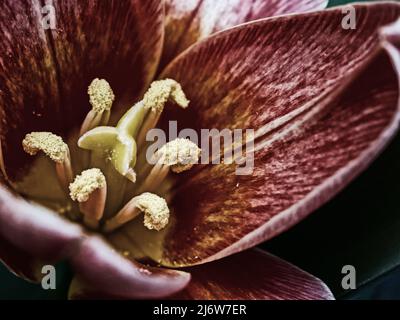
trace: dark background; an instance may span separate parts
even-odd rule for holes
[[[371,167],[333,200],[307,218],[289,231],[265,243],[261,247],[291,262],[323,280],[331,288],[337,299],[400,299],[400,212],[399,208],[400,192],[400,134]],[[57,289],[45,291],[38,285],[28,283],[16,277],[0,264],[0,299],[65,299],[67,295],[68,285],[72,275],[68,266],[62,263],[57,266]],[[357,271],[357,290],[344,291],[340,286],[342,277],[341,270],[344,265],[353,265]],[[330,6],[354,2],[347,0],[330,0]]]

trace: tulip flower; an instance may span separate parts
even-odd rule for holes
[[[253,247],[289,229],[336,195],[370,164],[386,146],[397,131],[399,122],[400,24],[400,4],[382,1],[355,5],[356,28],[345,28],[342,23],[346,14],[342,7],[324,10],[327,0],[232,0],[190,0],[54,1],[56,28],[43,28],[40,2],[3,0],[0,5],[0,115],[1,119],[0,136],[0,258],[15,274],[31,281],[41,281],[41,266],[67,260],[75,272],[69,291],[69,298],[109,297],[126,299],[145,298],[221,299],[332,299],[333,295],[322,281],[287,262]],[[170,141],[156,152],[154,165],[146,162],[147,134],[153,128],[167,128],[169,121],[177,121],[179,128],[203,129],[253,129],[254,171],[247,175],[236,175],[237,162],[200,165],[201,146],[186,139]]]

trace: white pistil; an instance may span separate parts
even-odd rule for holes
[[[147,132],[155,127],[160,117],[166,103],[170,101],[175,103],[182,108],[187,108],[189,104],[189,101],[186,97],[179,83],[172,79],[163,79],[165,80],[154,81],[151,85],[149,89],[145,94],[143,100],[144,108],[149,109],[150,110],[139,132],[137,139],[137,143],[138,149],[143,146]]]
[[[73,175],[70,156],[69,149],[66,143],[62,139],[62,138],[50,132],[33,132],[26,135],[22,143],[24,151],[31,155],[36,155],[40,151],[44,152],[49,158],[55,162],[56,166],[56,170],[57,176],[62,187],[66,190],[68,190],[68,186],[73,179]]]
[[[81,127],[80,135],[82,135],[93,128],[98,126],[102,126],[107,125],[110,115],[110,111],[115,98],[115,96],[109,83],[105,80],[96,78],[91,83],[88,88],[88,92],[92,109],[87,115]]]
[[[107,187],[106,180],[100,169],[94,168],[84,171],[75,178],[74,182],[69,185],[71,199],[79,202],[80,211],[84,214],[84,223],[89,227],[95,229],[97,228],[102,217],[103,217],[107,193]]]
[[[117,215],[107,221],[104,226],[104,232],[111,232],[137,217],[142,211],[144,214],[144,225],[149,229],[158,231],[166,227],[169,221],[170,212],[166,201],[162,198],[154,194],[146,192],[131,199],[117,214]]]
[[[178,138],[161,147],[154,155],[157,162],[148,175],[139,189],[139,193],[146,191],[154,191],[163,181],[171,170],[172,172],[179,173],[191,169],[194,164],[198,163],[199,158],[202,150],[193,142],[187,139]]]

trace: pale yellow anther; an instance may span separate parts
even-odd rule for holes
[[[104,232],[111,232],[137,217],[142,211],[144,214],[144,226],[151,230],[156,230],[158,231],[166,227],[169,221],[170,212],[167,203],[164,199],[153,193],[145,192],[133,198],[112,218],[105,222],[104,227]]]
[[[84,171],[79,175],[75,179],[69,186],[70,196],[72,200],[80,202],[84,202],[88,200],[90,195],[96,190],[103,188],[106,184],[106,180],[103,174],[100,169],[96,168],[92,168]]]
[[[194,143],[190,140],[181,138],[178,138],[162,146],[156,153],[156,157],[161,160],[163,164],[170,166],[172,171],[178,173],[188,170],[195,164],[198,162],[201,153],[201,149]]]
[[[167,204],[165,200],[161,197],[152,193],[146,192],[134,198],[137,208],[143,212],[144,212],[144,226],[151,230],[153,229],[158,231],[166,227],[169,221],[170,212]]]
[[[166,79],[153,82],[148,90],[145,94],[143,99],[144,107],[150,109],[155,112],[160,113],[162,112],[164,107],[168,100],[172,101],[181,107],[184,108],[188,107],[189,101],[186,97],[184,93],[180,84],[172,79]]]
[[[90,103],[92,107],[95,112],[101,113],[105,111],[109,111],[111,109],[113,102],[115,98],[114,94],[110,85],[106,80],[97,78],[93,80],[88,88],[88,92],[90,99]]]
[[[68,155],[68,146],[64,142],[62,138],[50,132],[33,132],[26,135],[22,143],[24,151],[31,155],[36,155],[40,151],[42,151],[54,161],[58,163],[62,163]]]

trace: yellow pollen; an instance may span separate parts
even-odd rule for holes
[[[106,180],[103,174],[100,169],[96,168],[92,168],[84,171],[79,175],[75,179],[69,186],[70,194],[72,200],[80,202],[84,202],[88,200],[91,193],[98,189],[103,188],[106,184]]]
[[[54,161],[60,163],[64,161],[68,154],[68,146],[64,142],[62,138],[50,132],[33,132],[26,135],[22,142],[23,148],[25,152],[31,155],[36,155],[40,151],[42,151]]]
[[[178,138],[164,145],[156,152],[156,156],[163,161],[163,164],[170,166],[172,171],[176,173],[179,173],[190,169],[193,165],[197,163],[201,153],[201,149],[194,143],[190,140],[181,138]]]
[[[150,193],[146,192],[134,198],[135,203],[137,208],[143,212],[144,212],[144,226],[151,230],[154,229],[158,231],[164,228],[168,224],[170,212],[167,204],[165,200],[157,195]]]
[[[163,79],[165,80],[154,81],[151,85],[149,89],[145,94],[143,99],[144,107],[150,109],[155,112],[160,113],[163,111],[164,106],[168,100],[174,102],[183,108],[188,107],[189,101],[186,97],[184,93],[180,84],[174,80],[170,79]]]
[[[114,94],[109,83],[106,80],[97,78],[93,80],[88,88],[88,92],[90,99],[90,103],[95,111],[99,113],[110,110],[112,105],[115,98]]]

